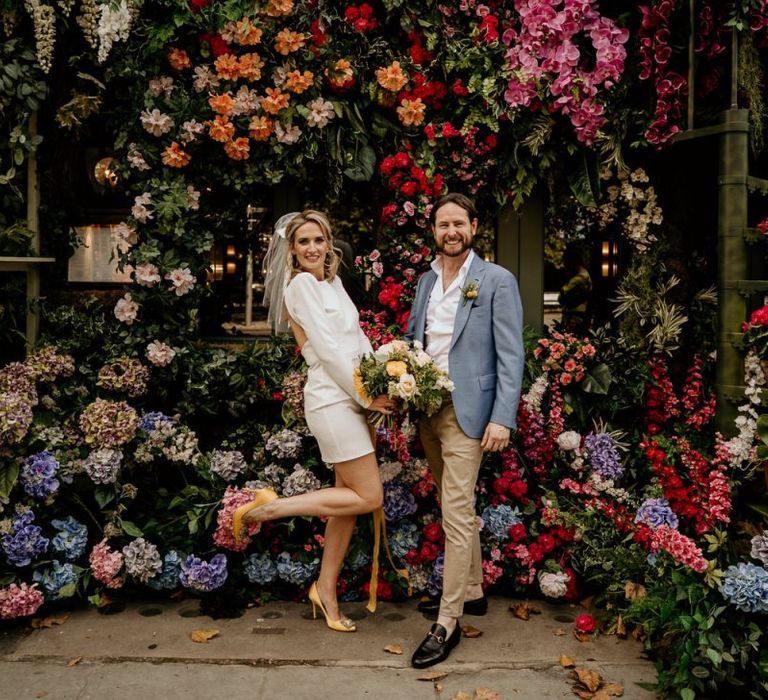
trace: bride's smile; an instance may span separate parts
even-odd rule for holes
[[[299,268],[312,274],[321,280],[326,276],[324,268],[326,256],[330,249],[330,245],[321,228],[315,223],[310,221],[302,225],[296,232],[292,251],[296,258]]]

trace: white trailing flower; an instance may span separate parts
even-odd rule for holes
[[[118,3],[114,1],[101,4],[99,22],[96,30],[99,40],[97,60],[101,63],[105,61],[114,43],[118,41],[123,41],[128,39],[131,22],[131,14],[126,0],[122,0]]]
[[[181,126],[181,131],[179,139],[185,145],[196,140],[198,135],[204,132],[205,128],[204,124],[198,122],[194,119],[183,122]]]
[[[198,66],[194,68],[194,74],[193,87],[197,93],[213,90],[219,86],[220,80],[216,74],[207,66]]]
[[[309,126],[315,128],[323,128],[336,116],[332,103],[320,97],[308,103],[309,112],[306,118]]]
[[[114,308],[114,314],[117,319],[122,322],[130,325],[136,320],[139,308],[139,304],[132,300],[132,297],[130,293],[126,293],[123,298],[119,299]]]
[[[284,126],[279,121],[274,124],[276,138],[278,142],[290,145],[296,143],[299,139],[302,133],[298,126]]]
[[[120,222],[112,231],[112,235],[113,245],[121,252],[125,252],[137,243],[137,235],[136,230],[125,222]]]
[[[152,95],[156,97],[162,96],[170,96],[175,88],[174,79],[169,76],[160,76],[149,81],[149,90]]]
[[[146,206],[152,204],[152,195],[146,192],[136,197],[135,196],[134,204],[132,208],[132,216],[139,222],[144,223],[148,220],[153,218],[153,214]]]
[[[195,190],[192,185],[187,185],[187,202],[189,209],[194,210],[198,210],[200,205],[199,204],[199,200],[201,195],[200,191]]]
[[[152,111],[146,110],[140,114],[140,120],[142,125],[147,132],[157,137],[161,136],[167,133],[172,129],[174,122],[172,118],[155,107]]]
[[[136,143],[130,143],[127,158],[130,167],[136,170],[143,171],[149,170],[151,166],[146,161],[144,157],[138,149]]]
[[[33,21],[36,45],[36,54],[38,62],[43,72],[48,73],[51,68],[56,37],[55,28],[56,16],[54,8],[43,3],[39,0],[25,0],[25,6]]]
[[[534,381],[529,390],[522,398],[527,410],[532,413],[541,413],[541,405],[543,398],[548,386],[547,374],[542,374]]]
[[[738,434],[725,443],[730,459],[730,464],[732,468],[745,470],[750,469],[754,461],[753,450],[757,428],[758,413],[757,409],[761,406],[761,388],[767,383],[757,354],[752,350],[745,356],[745,387],[744,394],[746,401],[737,408],[739,414],[735,421],[738,430]]]

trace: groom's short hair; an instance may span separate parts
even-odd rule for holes
[[[454,203],[466,211],[469,217],[470,222],[478,217],[474,202],[464,194],[456,192],[449,192],[438,199],[435,203],[430,213],[430,224],[434,226],[436,218],[436,213],[440,207],[450,203]]]

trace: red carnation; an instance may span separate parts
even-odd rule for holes
[[[574,623],[576,631],[581,634],[591,634],[595,632],[597,628],[597,622],[593,616],[585,613],[586,614],[581,614],[576,617]]]
[[[430,542],[437,543],[442,541],[444,536],[442,526],[435,521],[424,526],[424,537]]]

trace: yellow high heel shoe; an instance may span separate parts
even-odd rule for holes
[[[356,632],[356,625],[350,618],[342,617],[338,620],[334,620],[330,619],[326,610],[320,598],[317,588],[316,581],[311,586],[308,592],[308,598],[312,604],[313,614],[313,619],[317,618],[316,608],[319,607],[325,618],[326,623],[329,628],[335,631],[344,632]]]
[[[249,489],[254,497],[251,501],[237,508],[233,515],[233,522],[232,526],[234,539],[240,541],[246,529],[244,518],[247,513],[254,509],[278,498],[277,493],[271,488],[254,489]]]

